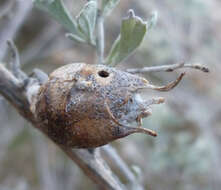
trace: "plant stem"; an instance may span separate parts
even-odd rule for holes
[[[104,48],[105,44],[104,35],[104,18],[102,14],[101,10],[98,10],[97,21],[97,44],[96,42],[97,46],[96,45],[97,49],[98,63],[99,64],[103,64],[104,56]]]
[[[106,145],[102,147],[101,148],[109,159],[112,160],[113,164],[115,164],[122,174],[128,181],[131,187],[136,187],[136,190],[144,190],[144,188],[141,184],[140,185],[138,180],[134,174],[127,165],[122,159],[117,152],[113,147],[109,145]]]
[[[126,71],[130,73],[142,73],[159,72],[163,72],[161,71],[167,72],[171,72],[177,69],[184,68],[190,68],[200,70],[204,72],[209,72],[209,69],[206,67],[200,64],[193,64],[183,63],[179,63],[177,64],[166,65],[158,66],[149,67],[137,68],[127,69]]]

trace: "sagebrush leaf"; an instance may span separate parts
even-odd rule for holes
[[[106,64],[111,65],[115,65],[119,63],[129,56],[136,48],[138,48],[142,41],[146,33],[147,29],[147,22],[145,22],[139,17],[134,15],[134,13],[131,9],[129,13],[130,14],[128,18],[122,20],[120,35],[118,37],[115,41],[108,56],[105,61]]]
[[[110,15],[110,14],[115,7],[117,6],[120,1],[121,0],[102,0],[102,8],[101,9],[104,16],[106,16]]]

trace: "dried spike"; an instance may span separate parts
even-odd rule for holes
[[[119,121],[115,118],[110,109],[109,105],[107,104],[107,100],[105,100],[104,104],[107,111],[109,115],[113,122],[120,126],[124,126],[120,123],[119,122]]]
[[[143,122],[142,119],[143,118],[139,116],[136,118],[136,122],[137,122],[139,127],[141,127]]]
[[[164,86],[158,86],[160,87],[148,84],[147,87],[148,88],[150,88],[154,90],[163,91],[168,91],[172,89],[177,86],[182,79],[185,74],[185,72],[183,73],[181,73],[179,77],[174,81]]]
[[[156,97],[158,98],[153,98],[144,102],[145,106],[147,106],[155,104],[160,104],[165,102],[165,98],[161,97]]]
[[[147,134],[151,136],[156,137],[157,135],[158,134],[154,131],[153,130],[140,127],[128,127],[133,130],[134,133],[142,133]],[[126,125],[125,127],[127,127]]]
[[[114,122],[118,125],[126,128],[132,133],[142,133],[147,134],[151,136],[156,137],[157,135],[158,134],[154,131],[149,129],[143,128],[141,126],[135,127],[127,126],[123,124],[122,124],[115,118],[110,109],[108,105],[106,99],[104,104],[108,113],[113,121]]]
[[[146,86],[135,87],[130,90],[131,91],[133,92],[136,91],[144,89],[151,89],[161,91],[169,91],[173,89],[173,88],[177,86],[184,76],[185,74],[185,72],[181,73],[179,77],[174,81],[164,86],[157,86],[149,84],[144,85]]]

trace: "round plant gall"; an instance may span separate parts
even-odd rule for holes
[[[74,63],[59,68],[50,74],[49,79],[45,84],[40,87],[37,102],[35,108],[36,117],[44,124],[44,129],[50,138],[51,138],[57,143],[64,146],[72,148],[92,148],[104,145],[116,139],[124,137],[134,133],[143,133],[156,136],[155,132],[148,129],[142,128],[142,118],[146,117],[150,115],[150,105],[164,102],[164,98],[155,98],[144,101],[139,94],[140,90],[145,89],[153,89],[163,91],[169,90],[176,86],[181,79],[183,74],[175,81],[166,86],[158,87],[152,85],[144,78],[103,65],[91,65],[83,63]],[[130,123],[137,123],[133,128]]]

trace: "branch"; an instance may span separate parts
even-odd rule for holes
[[[200,64],[193,64],[183,63],[180,63],[176,64],[167,65],[157,66],[149,67],[137,68],[127,69],[126,71],[130,73],[134,73],[132,74],[139,73],[144,73],[159,72],[163,72],[161,71],[168,72],[173,72],[175,70],[183,68],[187,68],[196,69],[206,73],[210,71],[209,70],[207,67]]]
[[[31,78],[26,79],[23,81],[17,78],[7,69],[0,63],[0,94],[4,96],[17,110],[27,121],[31,122],[33,126],[43,132],[47,136],[46,132],[44,131],[44,127],[42,123],[37,120],[31,110],[32,102],[34,102],[33,98],[37,97],[36,96],[37,90],[40,86],[38,80]],[[125,188],[124,187],[117,178],[108,167],[104,160],[100,157],[99,152],[92,153],[85,149],[71,149],[63,147],[58,145],[69,157],[72,160],[84,171],[86,175],[92,179],[101,189],[121,190]],[[18,71],[18,67],[17,69],[14,71]],[[23,72],[20,69],[19,72]]]
[[[65,153],[84,171],[86,175],[92,179],[101,189],[120,190],[126,189],[124,187],[119,181],[116,176],[114,176],[112,171],[110,169],[106,163],[100,156],[98,151],[95,151],[95,154],[90,153],[88,150],[84,149],[76,149],[74,150],[62,148]]]
[[[131,189],[142,190],[145,189],[138,183],[138,179],[137,178],[127,165],[121,158],[113,147],[109,145],[106,145],[102,147],[102,149],[107,156],[107,157],[111,159],[120,171],[128,181],[130,185],[133,188]]]
[[[24,97],[23,91],[22,82],[20,81],[10,72],[0,63],[0,94],[8,100],[17,110],[24,118],[28,118],[29,121],[34,122],[33,117],[33,115],[29,109],[30,105],[26,97]]]

